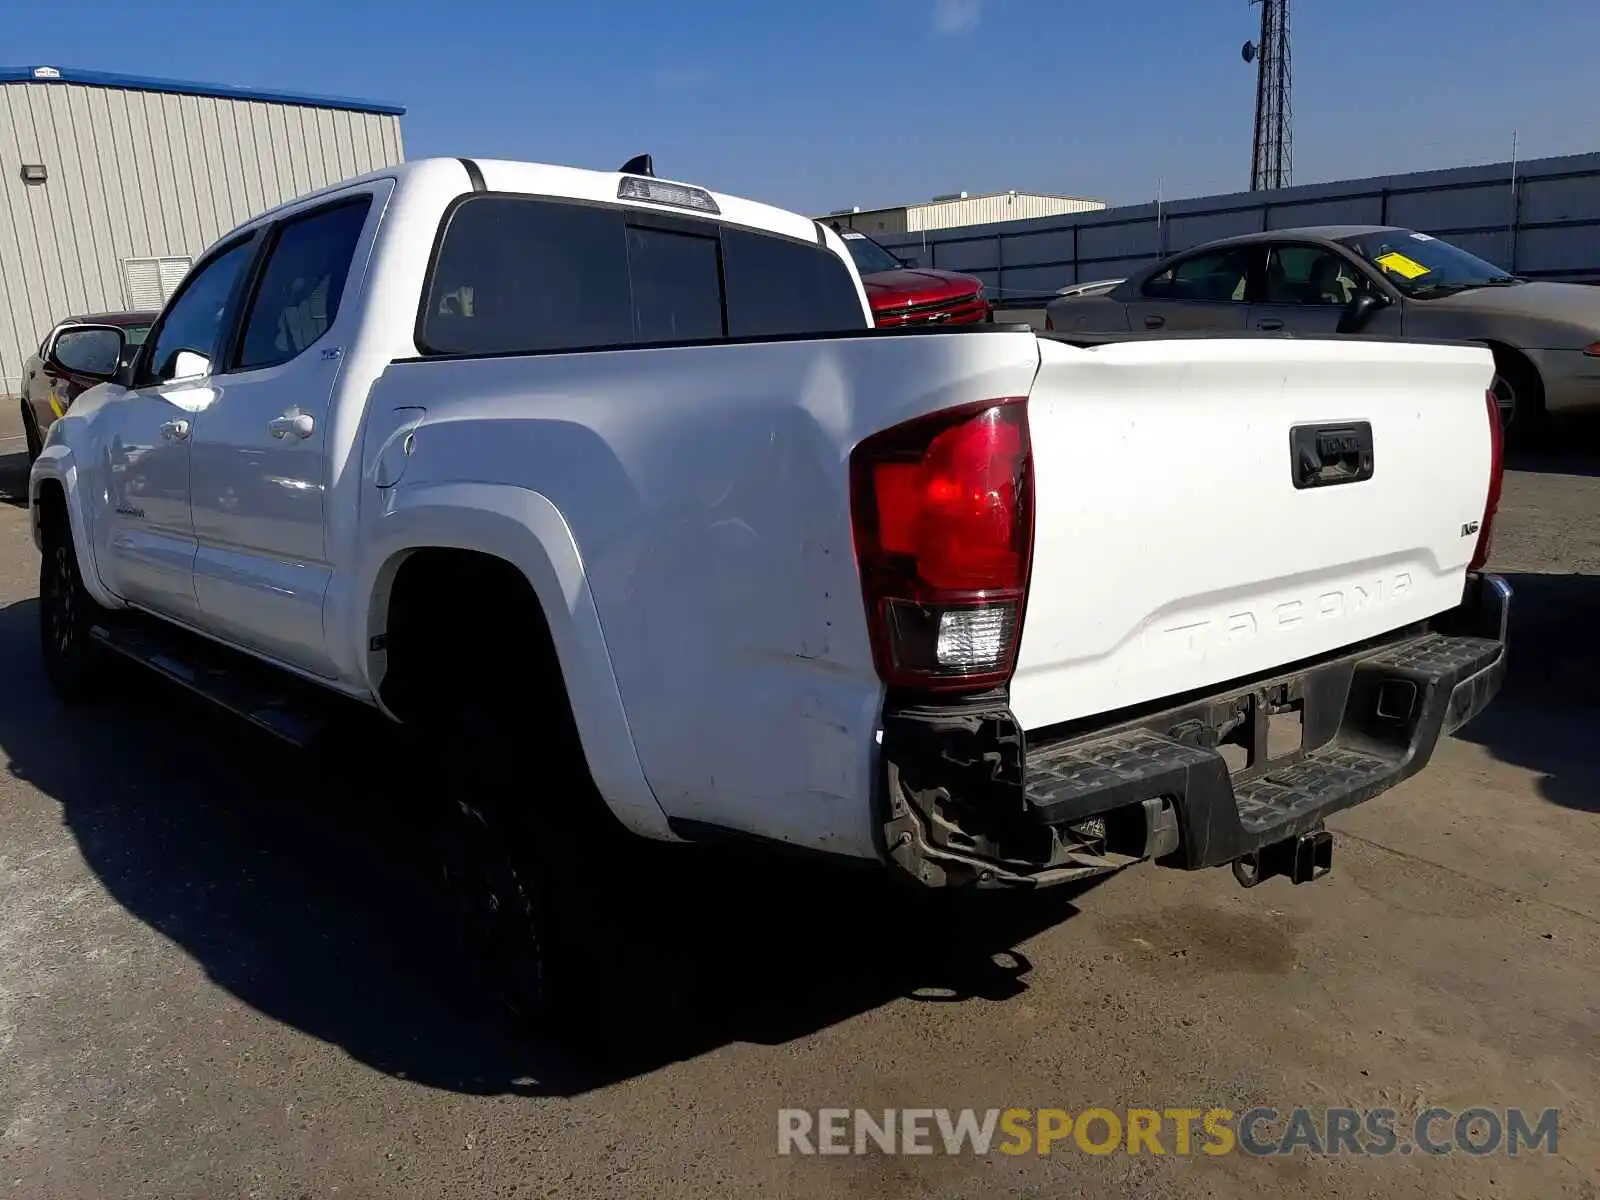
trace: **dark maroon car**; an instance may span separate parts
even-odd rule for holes
[[[153,312],[115,312],[68,317],[51,329],[24,367],[22,383],[21,415],[30,463],[39,456],[49,426],[64,413],[75,398],[99,380],[77,375],[50,363],[50,349],[62,330],[81,325],[113,325],[124,329],[128,351],[142,343],[157,315]]]
[[[838,229],[859,271],[877,327],[890,327],[929,323],[965,324],[989,320],[991,308],[980,279],[957,272],[908,266],[866,235],[849,229]]]

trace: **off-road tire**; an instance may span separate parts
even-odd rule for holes
[[[85,589],[66,516],[56,505],[43,512],[43,545],[39,583],[39,606],[41,650],[45,673],[58,698],[70,705],[84,705],[104,695],[109,671],[107,651],[91,636],[91,628],[104,617],[104,611]]]
[[[445,879],[464,926],[482,954],[499,995],[524,1025],[587,1057],[635,1056],[667,1047],[686,1030],[689,968],[679,954],[684,941],[664,912],[663,860],[676,851],[628,832],[612,817],[566,737],[541,745],[526,721],[480,710],[449,721],[443,845]]]

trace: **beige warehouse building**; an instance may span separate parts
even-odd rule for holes
[[[403,161],[399,106],[366,101],[146,78],[47,66],[0,68],[0,394],[17,394],[23,364],[59,319],[74,314],[159,307],[199,252],[236,225],[283,201],[349,177]]]
[[[955,228],[1100,210],[1106,207],[1104,201],[1074,196],[1009,191],[976,195],[961,192],[937,196],[928,201],[890,207],[869,209],[853,208],[835,210],[822,219],[869,234],[895,234]]]

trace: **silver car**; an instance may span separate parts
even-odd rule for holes
[[[1183,252],[1135,274],[1104,294],[1056,298],[1047,307],[1047,327],[1064,332],[1118,332],[1132,330],[1258,330],[1310,335],[1360,333],[1485,342],[1493,349],[1497,367],[1494,388],[1508,432],[1524,437],[1534,434],[1550,412],[1600,408],[1600,286],[1523,280],[1443,240],[1407,229],[1375,226],[1330,226],[1270,231],[1211,242]]]

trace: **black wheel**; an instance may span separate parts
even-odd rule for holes
[[[1546,425],[1543,386],[1537,371],[1525,358],[1513,351],[1498,347],[1494,349],[1496,371],[1491,387],[1501,414],[1501,423],[1508,443],[1524,445],[1536,440],[1544,433]]]
[[[30,465],[37,460],[42,451],[42,439],[29,404],[25,400],[21,406],[21,417],[24,433],[28,458]]]
[[[39,599],[41,650],[47,677],[59,697],[68,704],[81,704],[92,700],[102,693],[107,670],[106,653],[93,639],[90,631],[103,612],[84,587],[65,514],[56,509],[45,512],[44,545],[40,568]]]
[[[529,723],[481,713],[451,723],[442,838],[445,879],[457,912],[484,959],[499,994],[516,1016],[541,1033],[581,1040],[580,1051],[601,1056],[638,1054],[663,1047],[682,1031],[687,1011],[687,969],[678,955],[656,882],[663,877],[661,859],[678,851],[633,835],[614,820],[571,751],[552,754],[529,738]]]

